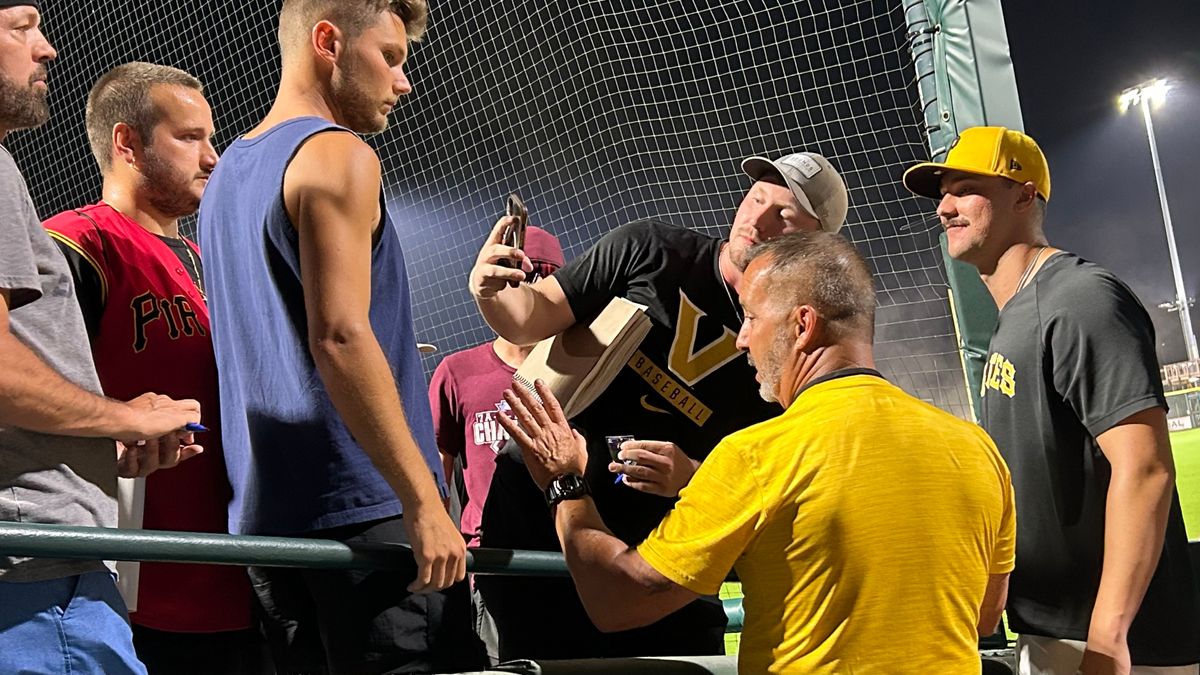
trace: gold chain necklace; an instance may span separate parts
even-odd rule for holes
[[[738,322],[739,330],[741,329],[741,326],[744,321],[738,302],[734,300],[733,295],[728,282],[724,279],[723,275],[720,275],[723,287],[724,287],[726,294],[735,316]]]
[[[720,254],[724,252],[724,247],[719,252],[718,258],[717,275],[721,282],[738,323],[738,329],[740,332],[744,319],[739,304],[733,297],[733,293],[730,285],[724,276],[720,269]],[[724,246],[729,246],[727,242]]]
[[[191,246],[181,235],[177,237],[183,246],[187,254],[188,259],[190,263],[192,275],[189,275],[202,299],[206,302],[207,298],[199,266],[192,250]]]
[[[1023,289],[1031,278],[1031,274],[1039,258],[1046,248],[1047,246],[1043,245],[1038,247],[1037,251],[1026,267],[1019,281],[1014,294]]]
[[[199,265],[194,255],[190,244],[181,236],[177,234],[174,238],[180,242],[183,246],[188,258],[192,273],[189,277],[200,295],[202,300],[207,302],[207,298]],[[139,226],[136,221],[115,206],[101,198],[101,202],[128,220]]]

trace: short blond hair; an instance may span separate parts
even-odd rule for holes
[[[291,48],[308,40],[313,26],[319,21],[326,20],[338,27],[349,39],[353,39],[374,22],[380,13],[390,12],[400,18],[404,25],[410,42],[419,42],[425,34],[429,14],[427,0],[284,0],[280,16],[278,38],[281,49],[286,54]]]
[[[161,120],[162,114],[152,98],[153,87],[161,85],[181,87],[203,92],[203,86],[199,80],[187,72],[173,67],[143,62],[132,62],[115,67],[100,77],[91,90],[86,104],[85,121],[90,147],[102,173],[112,168],[112,130],[117,123],[125,123],[137,132],[143,144],[149,145],[152,132]]]

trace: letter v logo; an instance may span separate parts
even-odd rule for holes
[[[695,344],[700,318],[706,316],[680,289],[680,302],[676,330],[670,351],[668,366],[686,385],[692,386],[720,367],[739,356],[740,352],[736,346],[737,335],[727,327],[719,338],[697,351]]]

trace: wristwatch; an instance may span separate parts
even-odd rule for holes
[[[558,476],[551,481],[545,491],[544,495],[548,506],[552,507],[560,502],[565,500],[578,499],[590,494],[590,489],[582,476],[573,473],[569,473]]]

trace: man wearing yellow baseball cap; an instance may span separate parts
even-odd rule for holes
[[[906,170],[902,182],[913,193],[939,200],[937,211],[951,256],[976,266],[1000,310],[982,383],[982,422],[1011,467],[1018,517],[1017,555],[1008,598],[1008,618],[1018,638],[1019,668],[1022,674],[1126,673],[1195,674],[1200,656],[1200,611],[1174,479],[1174,469],[1165,416],[1166,405],[1156,357],[1154,331],[1148,313],[1127,286],[1107,270],[1048,244],[1042,228],[1051,185],[1046,159],[1034,140],[1020,132],[996,126],[965,129],[942,162],[921,163]]]

